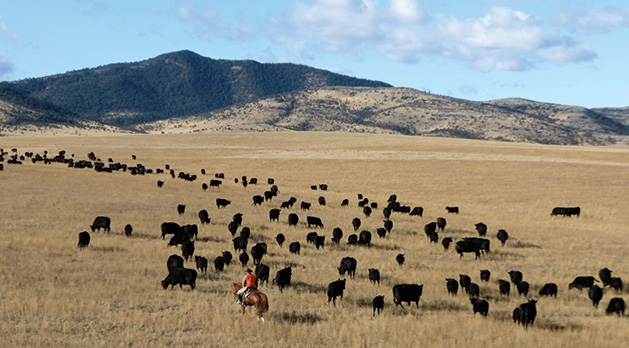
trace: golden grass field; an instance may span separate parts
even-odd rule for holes
[[[629,297],[607,289],[598,309],[593,308],[586,291],[568,290],[568,285],[577,275],[597,275],[603,266],[629,282],[629,147],[569,147],[383,135],[284,132],[181,135],[43,136],[12,136],[0,138],[0,149],[55,154],[62,150],[83,160],[91,150],[100,158],[155,169],[169,164],[174,170],[200,175],[195,183],[171,178],[167,174],[136,176],[121,172],[99,173],[89,169],[73,169],[59,163],[8,165],[0,173],[0,258],[1,262],[0,346],[13,347],[157,347],[162,346],[349,347],[629,347],[628,317],[606,316],[605,309],[612,296]],[[293,266],[293,286],[280,293],[276,286],[260,287],[269,297],[270,309],[263,324],[249,307],[243,317],[232,296],[231,284],[242,279],[243,269],[236,259],[223,273],[214,272],[211,261],[225,249],[234,253],[227,225],[236,212],[244,213],[243,225],[252,228],[250,245],[263,240],[270,246],[263,262],[271,267],[271,278],[280,267]],[[194,292],[188,287],[163,290],[159,282],[167,276],[166,258],[181,251],[160,238],[160,223],[167,221],[198,224],[197,211],[208,209],[212,224],[200,227],[195,253],[210,259],[208,274],[200,274]],[[441,216],[448,220],[444,235],[457,239],[476,235],[474,223],[486,222],[493,252],[476,261],[471,253],[461,258],[453,251],[428,242],[422,227]],[[532,287],[528,297],[538,299],[538,317],[529,330],[513,324],[511,310],[527,300],[513,289],[509,299],[499,296],[498,279],[508,279],[508,270],[519,269]],[[383,224],[381,208],[366,219],[357,205],[359,193],[383,206],[391,193],[403,204],[425,207],[423,218],[393,212],[394,231],[383,240],[374,231]],[[447,295],[444,278],[466,273],[481,286],[480,294],[490,302],[488,318],[474,315],[467,296],[460,290],[456,297]],[[358,260],[357,279],[348,279],[344,297],[335,306],[327,303],[327,284],[340,278],[336,268],[344,255]],[[288,210],[282,210],[279,222],[269,223],[268,211],[293,195],[299,200],[293,211],[304,221],[307,215],[320,216],[326,228],[310,230],[304,223],[292,228],[287,225]],[[425,285],[419,307],[394,307],[391,288],[397,283],[416,283]],[[89,248],[77,249],[77,233],[88,229],[97,214],[112,218],[112,232],[93,232]],[[354,217],[361,217],[363,228],[373,232],[372,247],[351,247],[345,244]],[[252,196],[268,190],[266,178],[274,178],[281,194],[260,206],[252,206]],[[553,206],[578,206],[583,210],[579,218],[550,217]],[[317,251],[304,237],[311,230],[326,235],[326,248]],[[545,282],[557,282],[560,291],[556,299],[536,296]],[[226,175],[223,186],[203,191],[200,183],[209,181],[216,171]],[[385,309],[381,315],[372,316],[371,301],[375,295],[385,295]],[[345,235],[340,246],[330,244],[331,230],[341,226]],[[379,268],[382,278],[380,286],[369,283],[367,268]],[[259,184],[245,187],[232,181],[244,175],[258,178]],[[503,248],[494,236],[499,228],[509,231],[510,238]],[[289,254],[288,242],[301,241],[302,255]],[[480,283],[480,269],[489,269],[493,274],[489,283]],[[216,197],[231,199],[232,205],[218,211]],[[273,239],[280,231],[288,237],[283,249]],[[313,203],[309,213],[297,208],[301,200]],[[129,239],[121,233],[128,222],[135,230]],[[405,253],[406,263],[400,268],[395,261],[397,253]],[[458,215],[446,214],[445,206],[456,206],[462,211]],[[328,184],[328,191],[310,190],[310,185]],[[186,213],[179,217],[175,207],[186,203]],[[328,205],[319,207],[316,199],[323,195]],[[344,198],[351,200],[349,208],[339,205]],[[156,187],[157,179],[165,181],[163,188]]]

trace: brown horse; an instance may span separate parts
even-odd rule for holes
[[[254,306],[256,309],[259,318],[264,322],[264,312],[268,312],[268,301],[267,296],[263,293],[257,290],[251,292],[247,297],[243,299],[242,304],[242,313],[245,314],[245,308],[248,306]],[[233,293],[235,298],[237,297],[236,292],[242,288],[242,284],[238,283],[233,283]]]

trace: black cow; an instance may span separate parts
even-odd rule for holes
[[[436,221],[437,228],[441,231],[443,232],[446,226],[446,219],[442,217],[438,217]]]
[[[556,284],[554,283],[546,283],[539,292],[538,294],[541,296],[552,296],[556,297],[557,296],[558,288]]]
[[[510,284],[508,281],[501,279],[499,279],[499,286],[500,294],[503,295],[509,296],[510,292]]]
[[[306,237],[306,242],[314,244],[317,236],[317,233],[315,232],[309,232]]]
[[[459,277],[459,282],[462,289],[466,289],[471,283],[471,277],[465,274],[460,274]]]
[[[90,227],[92,232],[95,232],[97,229],[99,232],[102,227],[105,233],[110,231],[111,218],[104,216],[97,216],[94,221],[92,225]]]
[[[252,197],[253,203],[252,205],[261,205],[265,200],[265,198],[261,195],[255,195]]]
[[[377,297],[376,295],[372,301],[373,313],[372,317],[373,316],[375,316],[376,312],[376,310],[379,315],[384,308],[384,296],[382,295],[378,295]]]
[[[391,220],[384,220],[383,223],[384,223],[384,227],[388,233],[391,233],[391,231],[393,227],[393,221]]]
[[[315,239],[315,245],[316,249],[319,249],[319,247],[323,248],[325,243],[325,236],[319,236],[317,235]]]
[[[522,304],[514,310],[513,315],[514,321],[526,327],[529,325],[533,325],[537,314],[536,306],[537,300],[532,299],[525,303]]]
[[[481,222],[480,223],[476,223],[475,226],[476,230],[481,237],[485,236],[487,231],[487,225]]]
[[[178,233],[180,234],[175,234],[169,241],[168,246],[175,246],[190,241],[190,237],[187,234],[183,233]]]
[[[172,290],[175,285],[179,285],[181,289],[183,285],[190,285],[192,291],[196,285],[197,271],[193,269],[181,268],[173,268],[169,273],[167,277],[161,282],[163,289],[167,289],[170,284]]]
[[[231,252],[227,251],[223,251],[222,254],[223,259],[224,257],[225,263],[228,267],[229,266],[233,257],[232,256]]]
[[[625,302],[623,298],[617,297],[613,297],[610,301],[607,308],[606,309],[606,314],[610,315],[611,314],[616,313],[620,316],[624,316],[625,314]]]
[[[437,228],[437,223],[435,222],[430,222],[424,226],[424,231],[426,236],[429,238],[431,233],[432,233],[436,232]]]
[[[348,242],[346,242],[350,245],[357,245],[358,243],[358,235],[354,234],[352,234],[348,236]]]
[[[341,206],[348,206],[349,204],[349,200],[347,199],[343,199],[341,203]]]
[[[223,256],[217,256],[214,260],[214,267],[216,272],[220,272],[224,270],[225,262],[225,258],[224,260]]]
[[[165,222],[161,224],[161,236],[163,240],[165,236],[165,235],[169,234],[178,235],[182,235],[183,233],[183,228],[178,224],[174,222]]]
[[[277,271],[276,276],[273,281],[272,283],[276,284],[281,292],[282,292],[284,288],[290,286],[291,284],[292,271],[291,267],[287,267],[285,268]]]
[[[289,251],[292,253],[300,255],[300,250],[301,248],[300,243],[296,241],[297,242],[294,242],[290,243],[289,247]]]
[[[389,219],[392,212],[392,209],[388,207],[384,207],[386,208],[383,208],[383,214],[384,218],[388,220]]]
[[[622,281],[620,277],[612,277],[609,282],[609,286],[617,291],[622,292],[623,288],[623,286]]]
[[[222,185],[222,181],[220,180],[215,179],[211,179],[210,181],[210,185],[208,186],[213,187],[220,187]]]
[[[357,263],[356,259],[352,257],[345,257],[341,260],[339,268],[338,266],[339,275],[343,275],[347,272],[351,279],[354,279],[356,271]]]
[[[273,197],[277,196],[277,191],[269,190],[264,192],[264,200],[268,201],[272,200]]]
[[[267,246],[266,243],[262,242],[261,243],[257,243],[252,247],[250,251],[251,255],[254,265],[258,265],[261,261],[267,250]]]
[[[77,247],[80,248],[88,247],[91,239],[90,235],[87,231],[83,231],[78,234],[78,242]]]
[[[353,219],[352,220],[352,225],[354,229],[354,231],[358,230],[359,227],[360,229],[361,224],[361,220],[357,217]]]
[[[397,309],[398,305],[402,307],[402,302],[406,302],[410,306],[411,302],[415,302],[418,309],[418,303],[422,294],[423,290],[423,285],[413,284],[398,284],[393,287],[393,299]]]
[[[551,211],[551,216],[561,215],[569,217],[575,214],[578,218],[580,215],[580,207],[556,207]]]
[[[236,226],[241,226],[243,221],[243,214],[241,213],[237,213],[232,216],[232,222],[234,222],[238,225]]]
[[[595,281],[598,281],[592,276],[577,276],[573,281],[573,282],[569,284],[569,290],[575,288],[581,290],[584,288],[589,288],[593,286]]]
[[[195,251],[194,241],[188,241],[181,244],[182,257],[187,261],[192,258],[193,255]]]
[[[612,271],[607,268],[604,268],[600,269],[598,274],[600,279],[604,287],[609,285],[610,281],[612,277]]]
[[[448,250],[451,243],[452,243],[453,239],[450,237],[446,237],[442,239],[442,245],[444,248],[444,250]]]
[[[522,272],[515,270],[510,270],[508,273],[512,282],[515,284],[522,281],[523,280],[523,276]]]
[[[372,235],[370,231],[364,230],[360,232],[359,237],[358,244],[363,245],[365,245],[369,247],[371,245],[371,241]]]
[[[457,214],[459,213],[459,209],[458,206],[452,207],[446,206],[446,208],[444,209],[446,209],[448,213],[452,213]]]
[[[207,258],[200,256],[196,255],[198,256],[195,256],[195,262],[197,270],[198,270],[203,273],[205,273],[207,272],[208,262]]]
[[[285,242],[285,238],[284,234],[280,233],[278,233],[275,238],[276,241],[281,248],[283,244]]]
[[[509,236],[506,230],[500,228],[497,234],[497,239],[501,242],[502,246],[504,246],[509,237]]]
[[[300,206],[302,210],[309,210],[311,206],[311,203],[303,201],[302,201]]]
[[[164,183],[163,181],[159,180],[157,181],[157,185],[159,188],[163,187]]]
[[[439,239],[438,233],[436,232],[432,232],[429,236],[430,243],[434,243],[437,244]]]
[[[299,220],[298,214],[292,213],[288,215],[288,222],[289,226],[295,226],[298,224]]]
[[[484,316],[486,317],[488,313],[489,303],[485,300],[474,297],[469,299],[473,307],[474,316],[477,312]]]
[[[380,273],[378,269],[372,268],[370,268],[368,269],[369,273],[369,278],[370,282],[375,283],[380,283]]]
[[[326,184],[319,184],[319,189],[323,191],[326,191],[328,189],[328,185]]]
[[[251,235],[251,231],[250,228],[245,226],[246,227],[243,227],[239,234],[242,238],[247,240],[249,239]]]
[[[232,236],[236,236],[235,235],[238,229],[239,225],[236,221],[231,221],[228,225],[228,230]]]
[[[207,210],[203,209],[198,212],[198,216],[202,225],[205,224],[209,224],[211,220],[210,219],[209,214]]]
[[[198,237],[198,226],[195,224],[190,224],[182,226],[183,233],[191,240]]]
[[[338,245],[343,236],[343,232],[341,228],[337,227],[335,228],[334,228],[332,233],[333,235],[332,241]]]
[[[381,227],[376,229],[377,235],[381,238],[385,238],[387,233],[386,229],[383,227]]]
[[[409,214],[411,216],[418,216],[422,217],[423,213],[423,207],[419,206],[415,207],[414,207]]]
[[[515,283],[518,294],[521,295],[527,296],[528,295],[529,287],[529,283],[525,281],[521,281],[516,283]]]
[[[242,266],[245,267],[246,267],[247,263],[248,263],[250,258],[248,254],[244,251],[239,255],[239,261],[240,261]]]
[[[224,208],[230,204],[231,204],[231,201],[226,199],[220,198],[216,198],[216,204],[218,209]]]
[[[177,268],[183,268],[184,266],[184,259],[180,256],[175,254],[171,254],[167,260],[167,268],[169,272],[174,269]]]
[[[477,297],[479,296],[480,288],[478,284],[471,282],[465,289],[466,293],[471,297]]]
[[[485,269],[481,270],[480,271],[480,280],[483,281],[488,282],[490,279],[491,273],[489,270]]]
[[[124,232],[125,236],[130,237],[132,233],[133,229],[132,225],[130,224],[126,224],[124,228]]]
[[[281,210],[276,208],[274,208],[269,211],[269,218],[270,222],[275,221],[279,221],[279,218]]]
[[[459,284],[456,279],[450,278],[446,278],[446,287],[449,295],[457,295],[459,287]]]
[[[364,206],[366,207],[363,207],[363,213],[367,218],[370,217],[370,216],[372,212],[372,208],[368,206]]]
[[[398,254],[396,257],[396,261],[400,267],[403,266],[404,262],[405,262],[405,258],[404,254]]]
[[[248,239],[246,239],[241,236],[238,236],[232,239],[233,246],[235,251],[246,251],[248,242]]]
[[[178,214],[181,215],[185,213],[185,211],[186,205],[182,204],[178,204],[177,209]]]
[[[325,197],[321,196],[318,199],[318,201],[319,205],[324,206],[326,205],[326,202]]]
[[[328,304],[331,300],[335,306],[335,303],[336,297],[341,297],[342,300],[343,296],[343,292],[345,288],[346,283],[346,279],[340,280],[339,278],[339,280],[329,283],[327,291],[328,300]]]
[[[593,306],[598,309],[598,305],[603,296],[603,289],[597,285],[594,285],[589,288],[588,292],[588,296],[592,302]]]
[[[475,258],[481,257],[480,256],[480,247],[479,243],[476,242],[471,240],[465,239],[456,242],[455,247],[456,252],[461,256],[459,257],[463,257],[463,253],[471,253],[471,252],[475,253]]]
[[[264,282],[268,287],[268,281],[270,274],[270,269],[268,265],[261,263],[260,263],[256,266],[255,271],[255,273],[257,280],[260,285],[261,286]]]
[[[318,217],[311,216],[307,216],[307,220],[308,228],[309,228],[312,226],[323,228],[324,226],[320,218]]]

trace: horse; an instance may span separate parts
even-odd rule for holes
[[[243,298],[241,308],[242,306],[242,314],[245,315],[245,308],[248,306],[254,306],[256,309],[258,315],[258,319],[261,319],[264,323],[264,313],[268,311],[268,301],[267,296],[263,293],[257,290],[255,290],[249,294],[246,298]],[[233,283],[233,292],[235,299],[237,296],[236,292],[242,288],[242,284],[238,283]]]

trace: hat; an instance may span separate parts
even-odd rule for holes
[[[253,272],[252,269],[248,268],[244,271],[246,271],[246,273],[252,273]]]

